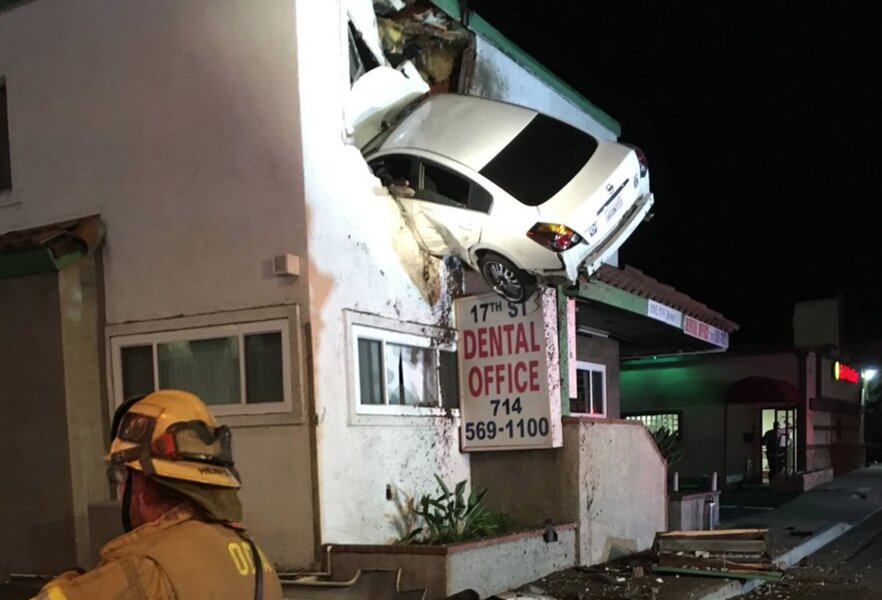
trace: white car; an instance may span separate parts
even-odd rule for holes
[[[454,255],[479,272],[494,291],[511,302],[524,302],[533,295],[539,283],[575,283],[581,272],[590,275],[611,256],[647,216],[653,202],[646,159],[637,147],[599,139],[582,130],[528,108],[472,96],[442,93],[420,100],[398,114],[395,121],[361,149],[372,170],[399,200],[409,225],[423,249],[435,256]]]

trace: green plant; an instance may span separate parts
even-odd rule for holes
[[[387,514],[386,517],[395,529],[397,536],[386,543],[397,543],[411,532],[416,527],[419,520],[419,516],[416,511],[416,503],[413,496],[400,489],[394,484],[391,483],[387,486],[389,499],[393,502],[396,510],[395,514]]]
[[[661,427],[651,433],[660,452],[667,462],[669,468],[681,460],[685,454],[686,448],[685,442],[679,437],[677,433],[670,430],[665,427]]]
[[[422,524],[412,529],[400,539],[399,543],[433,544],[437,545],[480,538],[503,532],[507,529],[508,520],[505,515],[488,510],[482,502],[488,490],[484,489],[479,491],[472,490],[465,496],[466,480],[458,482],[452,492],[439,476],[434,476],[440,488],[440,492],[436,497],[422,496],[414,511],[419,518]]]

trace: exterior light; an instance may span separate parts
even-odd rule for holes
[[[864,380],[867,381],[874,379],[877,374],[877,369],[873,368],[870,368],[862,370],[861,375]]]

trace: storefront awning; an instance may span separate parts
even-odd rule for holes
[[[96,249],[104,239],[105,225],[98,216],[90,216],[79,219],[28,229],[7,232],[0,235],[0,279],[60,270]]]
[[[584,331],[601,331],[620,341],[620,354],[623,358],[696,352],[723,351],[729,347],[729,335],[738,330],[739,326],[702,303],[630,266],[620,268],[604,264],[588,281],[577,288],[565,291],[568,295],[577,299],[577,326]]]

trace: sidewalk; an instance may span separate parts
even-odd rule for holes
[[[775,509],[739,518],[720,524],[719,529],[742,528],[769,528],[768,541],[773,562],[782,569],[788,569],[882,509],[882,464],[856,470],[801,494]],[[685,598],[696,600],[720,600],[747,593],[763,583],[757,580],[722,580],[712,589],[696,590],[694,595],[682,595],[682,591],[672,594],[663,593],[664,585],[656,600],[677,600]],[[700,577],[679,578],[692,580],[705,579]]]
[[[744,528],[769,528],[768,540],[773,561],[782,569],[790,568],[882,509],[882,464],[857,470],[804,493],[772,510],[764,510],[721,523],[719,529]],[[762,581],[651,573],[653,557],[647,553],[588,568],[571,569],[550,575],[524,587],[498,596],[504,599],[549,599],[553,589],[555,598],[620,598],[656,600],[723,600],[747,593],[761,585]],[[23,600],[39,586],[36,582],[18,582],[0,586],[0,600]]]
[[[782,569],[790,568],[882,509],[882,464],[857,470],[803,493],[771,510],[762,509],[748,515],[720,523],[718,529],[747,528],[769,528],[768,541],[773,562]],[[732,579],[650,572],[653,557],[645,555],[627,558],[604,565],[552,574],[519,590],[499,595],[502,599],[541,600],[550,599],[552,591],[557,592],[553,597],[582,598],[627,598],[659,600],[722,600],[748,593],[764,583],[759,580]]]

